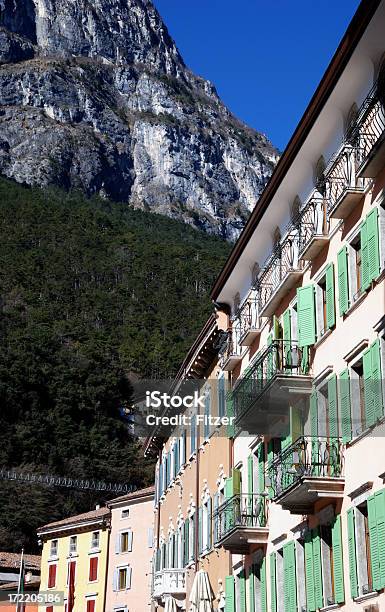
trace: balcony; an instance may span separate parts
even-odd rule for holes
[[[290,289],[297,284],[302,275],[302,263],[299,259],[299,230],[293,229],[287,237],[280,243],[275,248],[272,255],[266,263],[262,272],[258,279],[258,304],[260,316],[271,316],[275,311],[280,302]]]
[[[271,498],[293,514],[306,514],[313,513],[315,503],[322,499],[336,500],[343,497],[344,485],[344,471],[342,445],[340,439],[305,437],[300,437],[296,442],[283,451],[272,461],[267,470],[267,480],[270,484]]]
[[[288,415],[289,404],[301,396],[311,394],[312,378],[309,373],[307,357],[294,341],[286,341],[281,339],[272,341],[271,345],[267,346],[251,366],[246,375],[239,379],[233,390],[233,402],[236,424],[252,433],[270,433],[274,422]]]
[[[375,178],[385,165],[385,82],[378,82],[373,88],[365,100],[358,114],[357,125],[356,129],[353,133],[353,137],[357,145],[356,152],[357,173],[358,177]]]
[[[239,327],[238,325],[228,332],[228,337],[220,348],[219,351],[219,364],[223,371],[231,371],[241,362],[242,354],[242,347],[239,341]]]
[[[265,494],[243,494],[241,495],[235,495],[231,498],[225,501],[214,513],[214,524],[215,544],[222,546],[233,554],[248,554],[252,545],[262,545],[266,543],[268,538],[267,517],[268,502]]]
[[[258,313],[258,307],[257,300],[255,297],[247,299],[241,307],[237,317],[239,324],[239,344],[242,346],[250,346],[259,335],[260,333],[260,327]]]
[[[325,176],[327,184],[328,213],[331,218],[343,219],[347,218],[352,211],[363,197],[365,186],[365,182],[363,178],[359,178],[356,173],[356,149],[350,144],[345,143],[337,155],[333,158],[325,172]]]
[[[156,599],[162,598],[166,595],[185,595],[186,591],[186,569],[164,569],[159,571],[155,572],[153,586],[153,598]]]
[[[320,252],[329,241],[329,224],[327,212],[327,204],[325,199],[320,195],[314,195],[299,213],[298,225],[299,229],[299,256],[301,260],[313,260]]]

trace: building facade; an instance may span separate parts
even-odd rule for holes
[[[110,512],[108,508],[98,508],[93,511],[48,524],[38,530],[38,536],[43,545],[41,563],[41,592],[58,592],[64,594],[64,602],[61,608],[66,612],[71,609],[75,612],[103,612],[105,608],[108,548],[109,542]],[[47,606],[47,612],[53,612],[54,608]]]
[[[215,547],[211,516],[224,497],[224,483],[230,475],[230,444],[225,430],[198,422],[196,411],[187,409],[184,414],[189,420],[189,425],[175,428],[166,439],[159,437],[156,429],[146,442],[146,453],[159,456],[156,467],[154,539],[155,547],[153,565],[152,599],[154,610],[164,610],[168,599],[172,596],[178,608],[188,610],[191,590],[198,570],[204,570],[210,576],[210,585],[214,598],[220,606],[224,605],[225,576],[230,572],[229,557],[225,550]],[[177,395],[183,382],[194,380],[195,386],[205,398],[205,412],[217,415],[225,415],[225,396],[224,377],[218,387],[219,368],[217,362],[219,331],[216,317],[212,316],[208,321],[183,363],[173,391]]]
[[[215,311],[187,356],[174,387],[191,378],[201,381],[202,388],[215,388],[215,393],[208,392],[207,412],[213,414],[225,413],[235,418],[234,427],[211,431],[200,428],[174,432],[162,440],[155,429],[146,444],[146,452],[158,453],[156,495],[156,549],[153,572],[153,608],[162,610],[171,595],[182,609],[188,609],[191,581],[198,569],[206,569],[213,592],[213,609],[231,612],[298,612],[335,609],[385,611],[385,384],[385,37],[385,1],[363,0],[276,169],[212,290]]]
[[[109,612],[144,612],[151,610],[151,572],[154,542],[153,524],[154,516],[154,487],[149,487],[112,500],[107,505],[111,512],[111,529],[109,545],[106,608]]]

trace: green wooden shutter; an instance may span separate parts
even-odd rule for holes
[[[265,489],[265,465],[264,448],[264,444],[265,443],[261,442],[258,448],[258,455],[257,453],[258,461],[258,489],[259,493],[263,493]]]
[[[371,280],[370,277],[369,263],[368,254],[367,227],[367,223],[366,219],[362,222],[360,232],[361,251],[362,273],[362,280],[361,284],[362,290],[366,290],[370,285]]]
[[[323,601],[323,594],[322,571],[321,542],[320,534],[318,529],[314,529],[312,534],[313,546],[313,553],[314,575],[314,584],[315,600],[316,608],[322,608],[324,604]]]
[[[198,548],[199,556],[202,552],[203,550],[203,508],[200,506],[198,509]]]
[[[377,534],[378,547],[379,557],[379,588],[385,588],[385,489],[379,491],[375,494],[376,510]]]
[[[294,540],[285,545],[283,549],[284,565],[284,592],[285,612],[297,612],[297,595],[296,572],[295,545]]]
[[[315,310],[314,287],[313,285],[309,285],[297,289],[297,310],[298,332],[298,343],[299,347],[306,347],[314,344],[316,340],[316,323]]]
[[[369,264],[369,276],[370,280],[373,280],[379,276],[380,272],[380,261],[379,242],[378,219],[378,208],[373,208],[366,217],[367,229],[368,258]]]
[[[241,471],[238,469],[233,468],[232,472],[233,488],[233,495],[239,495],[241,492]]]
[[[246,589],[245,574],[244,570],[242,570],[239,575],[239,585],[240,607],[240,611],[238,612],[246,612]]]
[[[384,413],[382,389],[381,353],[381,348],[380,339],[377,339],[371,346],[371,360],[372,382],[372,398],[374,413],[376,420],[381,418]]]
[[[343,554],[342,547],[341,520],[341,516],[337,515],[332,527],[332,546],[334,577],[334,587],[336,603],[342,603],[345,601],[344,582]]]
[[[249,566],[248,580],[249,586],[249,611],[247,612],[255,612],[255,566],[254,564]]]
[[[187,518],[184,524],[184,566],[188,565],[189,559],[189,519]]]
[[[318,437],[318,410],[317,391],[313,390],[310,396],[310,419],[311,437],[316,438]]]
[[[230,499],[233,495],[233,481],[232,477],[227,477],[225,483],[225,495],[226,499]]]
[[[346,313],[349,308],[349,294],[348,271],[348,255],[347,246],[344,246],[338,253],[337,257],[338,267],[338,278],[339,300],[339,312],[340,316]]]
[[[341,420],[341,429],[343,442],[346,443],[350,441],[352,437],[352,429],[351,406],[350,381],[349,370],[345,369],[340,375],[339,388],[339,401]]]
[[[225,415],[225,381],[224,376],[222,376],[218,378],[218,416],[222,417],[223,416]]]
[[[248,492],[251,496],[253,493],[253,481],[254,463],[253,456],[251,453],[248,457]]]
[[[209,497],[207,503],[207,514],[208,512],[207,521],[207,549],[210,550],[212,546],[212,499],[213,498]]]
[[[277,612],[277,601],[276,578],[276,552],[271,553],[269,558],[270,564],[270,575],[271,595],[271,612]]]
[[[267,612],[267,594],[266,571],[266,559],[267,558],[263,557],[260,570],[260,597],[261,595],[260,604],[261,612]]]
[[[312,474],[315,476],[319,475],[320,466],[318,456],[318,398],[317,391],[314,389],[310,396],[310,418],[311,444],[312,470]]]
[[[352,598],[358,597],[358,588],[357,565],[356,543],[355,532],[355,519],[354,508],[350,508],[347,512],[348,540],[349,564],[350,588]]]
[[[334,263],[329,263],[326,268],[326,322],[329,329],[335,325],[335,300],[334,277]]]
[[[292,362],[291,343],[291,309],[287,308],[282,316],[283,326],[283,346],[284,362],[288,370]]]
[[[363,366],[364,388],[365,407],[366,425],[368,427],[372,426],[376,421],[375,406],[374,408],[373,396],[372,363],[371,346],[364,351],[363,356]]]
[[[375,495],[371,495],[367,500],[368,514],[369,537],[370,545],[370,551],[372,574],[373,588],[377,591],[380,587],[380,571],[379,560],[378,537],[377,530],[376,507]]]
[[[337,394],[337,378],[334,373],[328,380],[328,406],[329,428],[330,438],[338,438],[339,433],[338,428],[338,417]]]
[[[235,591],[234,576],[226,576],[225,581],[226,606],[225,611],[228,612],[236,612],[235,605]]]
[[[269,475],[271,476],[271,471],[273,468],[272,469],[271,465],[274,459],[274,439],[270,439],[268,443],[267,451],[268,465]],[[269,488],[269,499],[273,498],[275,494],[272,478],[270,477],[270,480],[271,484]]]
[[[307,606],[308,612],[315,612],[316,608],[315,599],[314,576],[313,548],[312,539],[312,535],[311,531],[307,531],[305,534],[304,550],[305,554],[305,576],[306,596]]]
[[[230,390],[227,394],[226,399],[226,415],[229,419],[230,418],[234,417],[234,413],[233,398],[231,391]],[[234,438],[235,434],[235,425],[230,423],[227,427],[227,436],[230,438]]]

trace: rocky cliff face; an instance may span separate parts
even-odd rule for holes
[[[115,200],[127,201],[132,205],[180,219],[231,239],[237,236],[271,173],[277,158],[277,152],[266,137],[246,127],[226,109],[210,83],[192,74],[187,68],[159,15],[150,0],[0,0],[0,173],[21,182],[33,185],[57,185],[67,188],[79,188],[90,194],[98,193]]]

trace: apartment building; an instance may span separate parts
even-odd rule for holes
[[[110,517],[110,512],[108,508],[102,507],[89,512],[45,525],[38,530],[38,536],[43,545],[41,563],[41,579],[40,590],[45,593],[52,591],[64,594],[64,603],[58,606],[46,606],[46,612],[52,612],[55,608],[70,612],[103,612],[105,608],[106,580]]]
[[[151,610],[151,594],[152,564],[154,541],[153,525],[154,515],[154,487],[152,486],[114,499],[108,502],[107,506],[111,512],[111,529],[109,545],[106,608],[109,612],[145,612]]]
[[[196,409],[186,409],[184,413],[189,421],[187,426],[176,427],[166,439],[155,429],[146,441],[145,452],[157,457],[155,493],[155,527],[152,594],[153,610],[173,610],[174,605],[179,609],[190,609],[190,598],[197,573],[204,572],[209,578],[210,598],[215,601],[218,609],[224,609],[225,578],[230,572],[230,560],[227,551],[215,546],[212,524],[213,511],[223,502],[225,482],[230,478],[230,441],[223,427],[213,426],[198,422]],[[217,317],[213,315],[207,322],[185,359],[174,384],[173,393],[178,394],[183,383],[193,380],[205,400],[204,413],[219,416],[225,416],[225,379],[218,366],[218,352],[220,336]]]
[[[164,441],[154,432],[147,442],[146,451],[158,453],[156,507],[157,541],[154,568],[153,601],[161,611],[171,596],[181,609],[189,609],[192,580],[200,568],[206,570],[213,593],[211,609],[232,612],[299,612],[334,609],[372,612],[385,610],[385,384],[385,36],[385,1],[363,0],[267,186],[212,290],[215,313],[196,340],[178,376],[179,382],[193,378],[217,389],[208,401],[208,411],[235,416],[235,424],[223,436],[223,428],[207,436],[202,430],[175,432]]]

